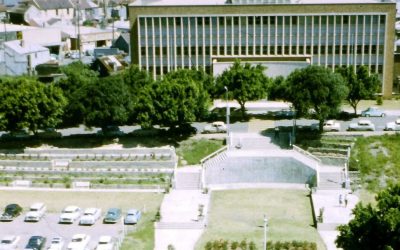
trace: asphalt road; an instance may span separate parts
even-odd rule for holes
[[[24,213],[11,222],[0,222],[0,236],[3,237],[6,235],[16,235],[21,237],[17,249],[24,249],[30,237],[36,235],[47,237],[46,248],[50,245],[50,242],[53,237],[63,237],[65,242],[64,247],[65,250],[73,235],[80,233],[91,235],[90,249],[94,249],[100,236],[105,235],[109,235],[116,238],[125,230],[132,230],[134,226],[125,226],[122,221],[115,224],[103,224],[101,219],[96,222],[94,226],[79,226],[77,222],[70,224],[58,224],[59,214],[49,213],[37,223],[28,223],[23,221],[24,217]]]

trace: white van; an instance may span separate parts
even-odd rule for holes
[[[47,209],[44,203],[36,203],[31,206],[29,211],[25,216],[25,221],[28,222],[38,222],[44,215]]]

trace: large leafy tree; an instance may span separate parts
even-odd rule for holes
[[[364,250],[387,249],[400,249],[400,183],[395,184],[397,185],[390,186],[385,190],[379,193],[376,198],[377,204],[375,208],[369,204],[364,206],[362,203],[357,204],[353,211],[354,217],[347,225],[342,225],[338,227],[339,235],[336,240],[336,246],[348,250]]]
[[[66,76],[55,83],[59,88],[61,88],[68,102],[68,104],[65,108],[63,119],[63,126],[75,126],[83,123],[83,115],[85,108],[83,104],[78,100],[81,100],[82,93],[80,93],[82,87],[88,84],[92,84],[98,80],[98,74],[94,71],[89,68],[89,66],[85,65],[81,62],[77,61],[79,62],[74,62],[61,68],[61,70]]]
[[[333,72],[330,69],[319,66],[309,66],[309,67],[293,71],[286,79],[288,90],[287,100],[291,102],[299,115],[307,114],[311,108],[314,110],[316,118],[319,120],[319,127],[321,131],[324,120],[329,116],[337,113],[342,102],[347,95],[348,90],[341,75]]]
[[[104,128],[110,125],[121,125],[126,124],[129,116],[133,109],[130,92],[127,86],[123,82],[120,75],[115,75],[99,79],[98,81],[86,84],[79,89],[79,95],[76,101],[82,105],[83,111],[83,123],[87,126],[97,126]]]
[[[236,60],[230,68],[226,70],[216,79],[215,94],[225,99],[226,87],[228,88],[228,99],[230,100],[234,99],[239,103],[243,119],[245,116],[245,106],[246,102],[260,99],[266,97],[267,91],[267,87],[269,84],[269,78],[263,74],[266,68],[259,64],[259,65],[254,66],[249,63],[242,64],[240,60]]]
[[[183,69],[172,73],[167,74],[161,79],[150,86],[147,86],[144,93],[140,97],[138,108],[138,119],[141,126],[146,127],[150,127],[157,124],[161,126],[172,128],[179,127],[183,127],[203,116],[207,113],[209,102],[209,96],[201,81],[196,81],[188,70]]]
[[[357,106],[360,100],[373,98],[374,94],[377,92],[380,85],[380,80],[376,74],[369,74],[367,66],[362,66],[357,68],[357,71],[355,71],[353,66],[344,66],[337,69],[336,72],[340,73],[344,79],[349,90],[348,94],[346,99],[354,110],[354,113],[357,114]]]
[[[60,123],[66,101],[61,90],[53,85],[46,85],[32,78],[26,77],[20,77],[18,78],[5,78],[1,79],[0,88],[0,116],[2,128],[8,131],[14,131],[27,128],[32,132],[36,133],[38,129],[52,127],[54,127]]]

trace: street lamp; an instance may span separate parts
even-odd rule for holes
[[[290,109],[292,111],[293,119],[292,134],[291,142],[292,146],[295,144],[296,130],[296,110],[294,106],[291,106]]]
[[[264,239],[263,250],[267,250],[267,235],[268,219],[267,217],[264,213],[264,220],[263,218],[264,224]]]
[[[227,86],[224,86],[224,88],[226,92],[226,98],[225,96],[226,100],[226,126],[227,130],[226,128],[227,134],[227,144],[229,150],[229,125],[230,119],[229,121],[230,111],[228,97],[228,92],[229,90]]]

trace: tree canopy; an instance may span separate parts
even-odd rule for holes
[[[346,99],[354,110],[354,113],[357,114],[357,106],[360,101],[364,99],[369,99],[373,98],[375,93],[377,92],[380,85],[380,80],[376,74],[369,74],[368,68],[365,66],[361,66],[357,68],[357,71],[355,71],[353,66],[344,66],[336,69],[336,72],[341,74],[344,79],[349,91]]]
[[[340,74],[335,73],[330,69],[319,66],[308,66],[310,67],[295,70],[287,77],[286,82],[288,90],[287,100],[291,102],[299,115],[308,113],[310,109],[313,109],[315,115],[319,122],[320,131],[322,128],[324,120],[329,116],[337,113],[342,102],[347,95],[348,91],[343,79]]]
[[[267,87],[269,84],[269,78],[263,74],[266,68],[261,65],[252,66],[250,63],[246,63],[242,64],[240,60],[236,60],[230,68],[226,70],[216,79],[215,94],[221,98],[225,98],[226,89],[224,88],[227,87],[228,89],[228,99],[230,100],[234,99],[239,103],[243,119],[245,116],[245,106],[246,102],[260,99],[266,97],[267,91]]]
[[[39,129],[54,127],[61,122],[61,117],[63,113],[66,101],[60,89],[52,85],[46,85],[39,82],[35,79],[27,77],[19,77],[17,78],[2,78],[0,84],[0,116],[2,128],[7,131],[15,131],[27,128],[34,133]]]
[[[342,248],[345,250],[364,250],[387,249],[400,249],[400,182],[395,185],[390,186],[385,190],[381,191],[376,197],[377,204],[375,208],[370,204],[365,206],[361,203],[357,204],[353,211],[354,217],[347,225],[342,225],[338,227],[339,235],[336,240],[336,246]]]
[[[90,127],[93,126],[98,126],[104,128],[110,125],[122,125],[126,124],[130,114],[133,110],[133,104],[132,104],[130,92],[127,86],[121,79],[121,75],[116,75],[100,79],[96,82],[88,83],[79,89],[79,99],[76,101],[81,104],[83,108],[83,120],[85,125]]]
[[[207,113],[209,102],[209,96],[203,85],[203,82],[197,80],[192,74],[190,70],[183,69],[165,75],[164,78],[145,88],[146,92],[141,95],[138,107],[138,119],[141,125],[141,126],[150,127],[157,124],[161,126],[172,128],[186,125],[202,117]]]

